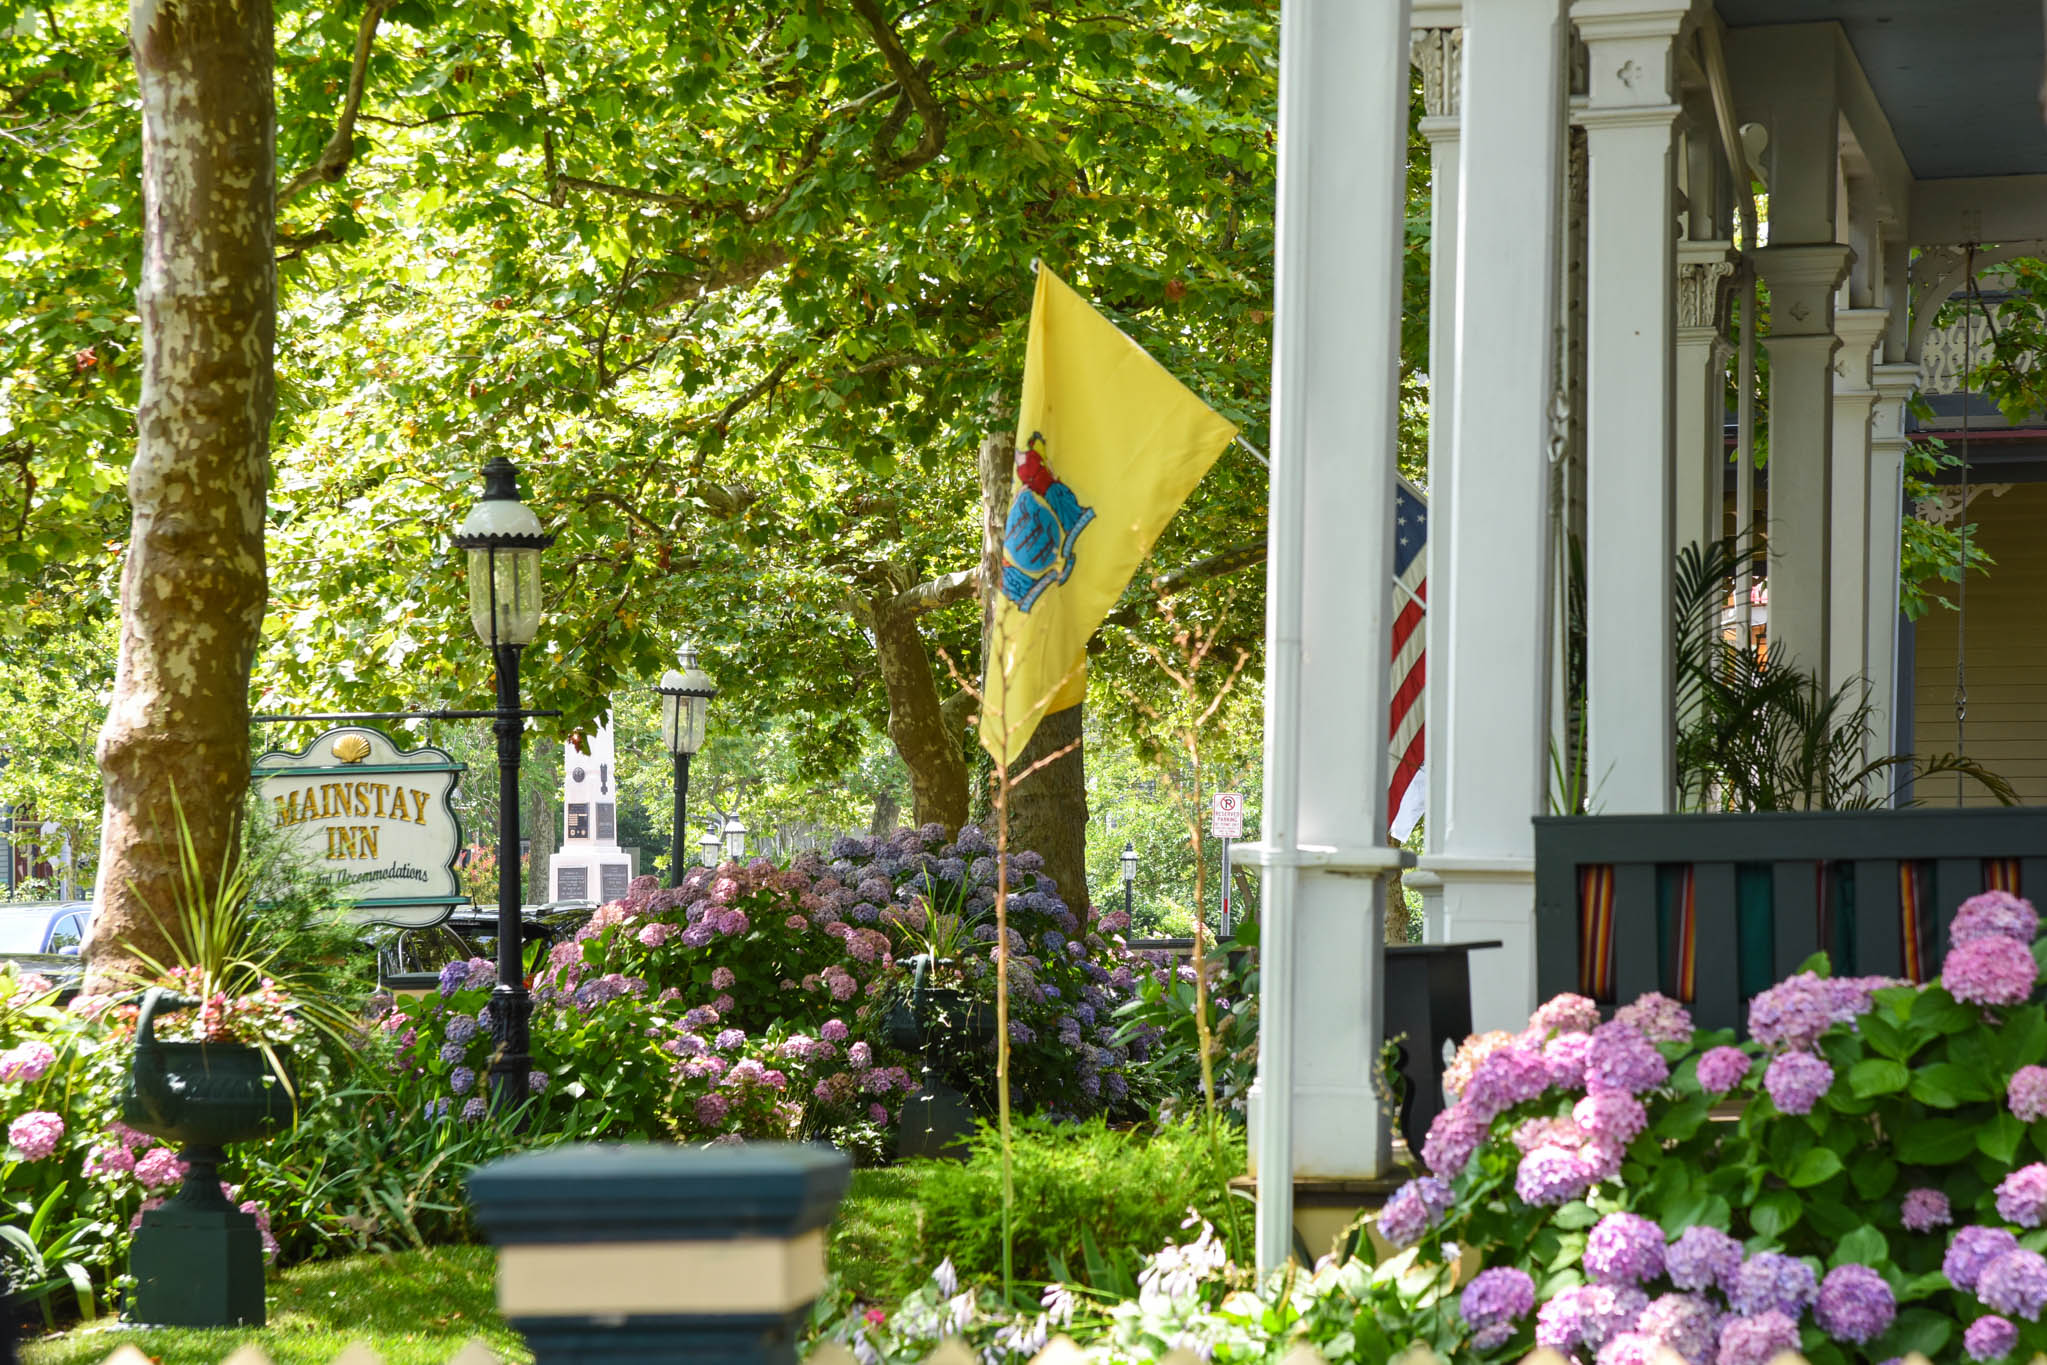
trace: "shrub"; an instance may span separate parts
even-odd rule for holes
[[[669,1135],[681,1138],[821,1136],[872,1150],[916,1083],[889,1039],[888,1016],[910,987],[909,959],[938,939],[952,945],[937,955],[976,996],[993,994],[995,863],[984,835],[969,826],[951,844],[931,825],[883,840],[839,839],[827,858],[807,853],[781,868],[766,860],[690,870],[680,888],[664,889],[641,877],[625,900],[602,907],[571,941],[555,946],[534,984],[533,1048],[540,1083],[560,1085],[575,1107],[563,1110],[576,1136]],[[1011,1075],[1017,1104],[1069,1114],[1100,1112],[1126,1099],[1131,1059],[1145,1055],[1150,1030],[1120,1041],[1111,1017],[1145,967],[1123,949],[1118,916],[1084,928],[1040,872],[1035,854],[1010,858]],[[399,1065],[445,1081],[445,1097],[461,1104],[490,1057],[490,1030],[480,1022],[495,973],[481,961],[448,965],[437,997],[395,1005],[382,1024],[400,1042]],[[939,1047],[931,1059],[948,1081],[982,1100],[992,1096],[993,1043],[983,1049]]]
[[[1189,1121],[1166,1123],[1150,1131],[1110,1128],[1099,1117],[1076,1124],[1026,1118],[1013,1123],[1014,1263],[1016,1278],[1025,1282],[1082,1281],[1104,1289],[1134,1286],[1139,1252],[1172,1243],[1193,1214],[1223,1229],[1223,1244],[1239,1254],[1250,1252],[1248,1206],[1230,1196],[1227,1182],[1242,1170],[1241,1149],[1234,1141],[1213,1139],[1202,1125]],[[1001,1280],[1001,1147],[996,1129],[983,1123],[972,1140],[966,1161],[940,1163],[920,1183],[926,1265],[948,1257],[964,1279]]]
[[[1698,1364],[1743,1365],[1795,1347],[1817,1364],[1920,1352],[1934,1358],[2047,1350],[2047,1260],[2047,1164],[2047,1124],[2037,1063],[2047,1051],[2047,1012],[2031,1001],[2045,944],[2028,944],[2038,925],[2029,905],[1995,891],[1963,905],[1940,983],[1830,978],[1824,956],[1751,1002],[1749,1043],[1693,1030],[1681,1005],[1648,995],[1602,1024],[1591,1002],[1568,996],[1547,1003],[1521,1035],[1472,1040],[1456,1068],[1462,1095],[1435,1123],[1423,1153],[1432,1173],[1389,1202],[1380,1231],[1439,1263],[1452,1245],[1484,1249],[1487,1260],[1541,1273],[1540,1313],[1481,1322],[1442,1303],[1417,1327],[1437,1343],[1506,1359],[1541,1343],[1609,1363],[1663,1342]],[[1721,1105],[1740,1109],[1733,1122],[1708,1121]]]

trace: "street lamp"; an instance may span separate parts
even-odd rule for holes
[[[713,867],[718,865],[722,842],[720,830],[714,823],[701,837],[699,842],[704,866]]]
[[[540,557],[554,537],[545,533],[536,515],[519,500],[516,467],[502,456],[484,466],[484,495],[465,517],[452,542],[467,553],[470,620],[480,639],[492,650],[496,679],[496,704],[493,721],[499,770],[497,981],[491,1000],[495,1048],[490,1070],[494,1106],[502,1113],[524,1103],[530,1086],[530,1001],[524,979],[519,852],[519,774],[523,721],[518,682],[520,653],[537,635],[541,609]]]
[[[1139,857],[1134,847],[1134,842],[1126,841],[1126,847],[1120,856],[1121,870],[1126,903],[1125,907],[1126,919],[1134,915],[1134,885]]]
[[[671,842],[671,888],[682,884],[687,790],[691,757],[705,742],[708,703],[718,692],[710,677],[698,667],[695,645],[685,643],[679,653],[680,671],[669,669],[656,689],[662,700],[662,734],[674,762],[673,826]]]
[[[735,811],[726,821],[723,830],[726,853],[729,859],[736,861],[742,859],[745,853],[748,830]]]

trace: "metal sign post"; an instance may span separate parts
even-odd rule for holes
[[[1223,938],[1229,938],[1233,930],[1230,871],[1231,867],[1231,840],[1243,837],[1243,804],[1241,794],[1233,792],[1221,792],[1213,798],[1211,813],[1211,834],[1222,840],[1222,881],[1220,933]]]

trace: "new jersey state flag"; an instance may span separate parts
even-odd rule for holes
[[[1047,268],[1038,270],[1016,440],[1016,469],[989,642],[980,725],[980,741],[998,761],[1014,762],[1045,714],[1077,703],[1085,696],[1084,649],[1179,506],[1236,434],[1236,427],[1216,414]]]

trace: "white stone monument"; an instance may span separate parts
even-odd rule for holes
[[[564,839],[562,849],[550,857],[551,900],[588,900],[603,903],[623,898],[633,875],[635,858],[617,843],[617,779],[613,731],[607,721],[588,737],[588,754],[579,751],[573,743],[564,745]]]

